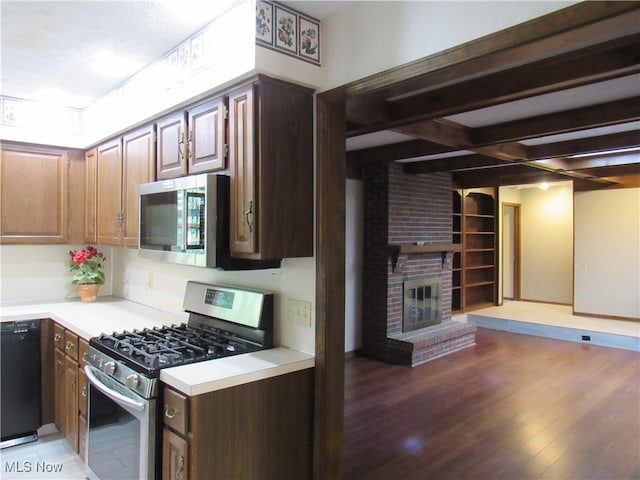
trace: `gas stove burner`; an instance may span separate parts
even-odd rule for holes
[[[183,309],[189,313],[188,322],[157,327],[102,334],[91,339],[88,360],[92,367],[120,382],[124,386],[132,389],[148,398],[155,395],[157,382],[161,369],[232,356],[267,349],[273,347],[273,293],[211,285],[195,282],[187,282]]]
[[[202,325],[190,325],[182,324],[109,334],[102,334],[91,342],[94,346],[117,360],[123,361],[132,368],[140,370],[150,376],[155,375],[159,369],[172,366],[176,366],[204,360],[209,360],[256,350],[258,346],[247,340],[240,339],[230,332],[218,328]]]

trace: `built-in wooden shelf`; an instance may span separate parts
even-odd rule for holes
[[[425,253],[440,252],[442,256],[442,261],[444,265],[446,254],[449,252],[461,252],[461,244],[445,242],[439,242],[441,243],[417,244],[413,243],[397,244],[393,244],[389,245],[389,251],[392,258],[392,271],[395,271],[400,254],[416,254]]]

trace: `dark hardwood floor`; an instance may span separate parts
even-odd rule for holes
[[[640,479],[640,353],[483,329],[478,329],[477,345],[417,367],[395,366],[356,356],[345,361],[345,468],[347,480],[371,480],[524,479],[601,480]]]

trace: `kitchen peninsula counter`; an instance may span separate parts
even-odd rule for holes
[[[188,313],[176,314],[162,311],[117,297],[100,297],[99,301],[92,303],[83,303],[77,300],[0,306],[0,322],[40,319],[51,319],[86,340],[104,333],[120,332],[126,330],[160,327],[164,325],[179,324],[188,320]],[[160,381],[189,396],[197,395],[314,367],[314,356],[282,346],[271,349],[240,355],[162,369],[160,373]]]

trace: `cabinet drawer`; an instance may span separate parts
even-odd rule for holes
[[[55,322],[53,326],[54,334],[54,346],[60,350],[64,351],[64,328],[59,325]]]
[[[88,341],[84,340],[83,338],[79,338],[78,343],[78,355],[79,367],[82,369],[88,362],[88,350],[89,346]]]
[[[79,340],[78,336],[69,330],[65,330],[64,339],[64,350],[67,356],[68,356],[75,360],[78,360],[78,340]]]
[[[164,412],[163,417],[165,425],[171,428],[175,431],[183,435],[186,435],[188,431],[188,398],[185,396],[175,391],[165,387],[164,392]]]

